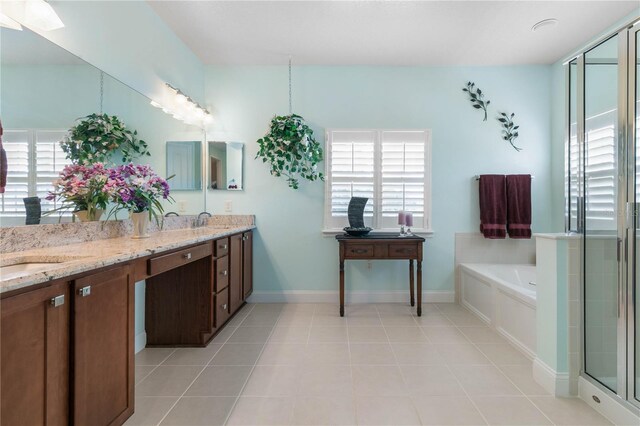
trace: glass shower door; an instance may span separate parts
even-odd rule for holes
[[[631,302],[629,306],[629,363],[630,367],[629,382],[629,401],[640,406],[640,314],[639,310],[640,304],[640,243],[640,216],[638,212],[638,203],[640,203],[640,29],[640,25],[636,25],[630,32],[631,49],[629,49],[631,83],[632,83],[630,110],[631,136],[635,146],[635,214],[634,239],[635,243],[634,282],[630,284],[629,298]]]
[[[619,213],[624,211],[626,192],[624,185],[627,178],[621,175],[623,155],[617,133],[619,93],[618,86],[618,34],[586,52],[582,58],[584,65],[584,98],[583,125],[584,149],[583,154],[584,172],[584,314],[585,372],[615,393],[619,392],[618,356],[622,352],[619,347],[619,323],[620,311],[618,291],[621,281],[620,256],[623,232]]]

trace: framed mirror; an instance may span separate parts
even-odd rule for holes
[[[193,191],[202,189],[201,156],[201,141],[170,141],[166,143],[166,168],[167,176],[172,176],[170,180],[172,190],[177,191]]]
[[[243,162],[244,144],[239,142],[210,142],[208,144],[208,151],[207,166],[209,170],[208,177],[209,177],[208,188],[212,190],[229,190],[238,191],[243,190]]]

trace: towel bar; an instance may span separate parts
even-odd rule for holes
[[[477,180],[481,179],[480,178],[480,175],[475,175],[474,179]],[[534,175],[531,175],[531,178],[532,180],[536,178],[535,177]]]

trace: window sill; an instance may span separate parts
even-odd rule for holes
[[[430,229],[412,229],[412,233],[421,236],[428,238],[433,236],[434,231]],[[341,229],[323,229],[322,233],[324,237],[330,237],[341,234],[345,233],[345,231]],[[389,229],[375,229],[370,232],[399,232],[399,228],[393,228]]]

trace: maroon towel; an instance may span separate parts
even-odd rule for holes
[[[507,211],[505,177],[504,175],[481,175],[479,183],[480,219],[480,231],[485,238],[494,239],[502,239],[506,238]]]
[[[507,220],[509,237],[517,239],[530,239],[532,235],[531,226],[531,175],[506,175],[507,201]]]
[[[7,169],[8,165],[7,156],[6,152],[2,145],[2,140],[3,130],[1,120],[0,121],[0,193],[4,193],[7,181]]]

